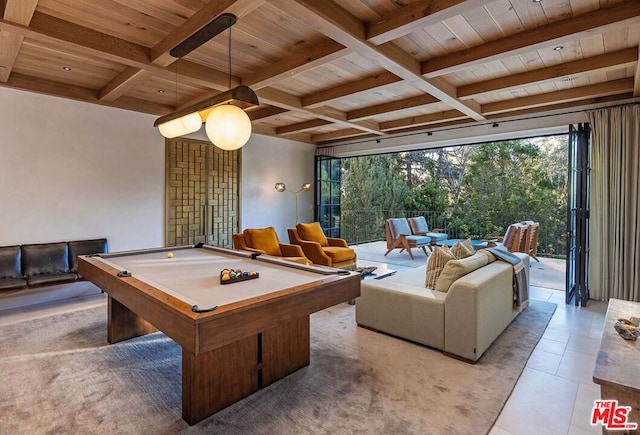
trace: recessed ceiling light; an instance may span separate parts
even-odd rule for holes
[[[165,91],[161,89],[157,91],[157,92],[161,94],[165,93]]]
[[[564,47],[560,45],[553,48],[554,51],[559,51],[563,49]]]
[[[72,69],[72,68],[68,66],[64,66],[63,69],[66,71],[71,71]]]
[[[543,1],[541,0],[533,0],[534,3],[537,3]]]

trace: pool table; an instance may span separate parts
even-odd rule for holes
[[[310,364],[310,314],[342,302],[352,300],[360,295],[360,274],[321,266],[308,266],[267,256],[204,245],[179,247],[152,249],[79,257],[79,273],[108,294],[108,315],[107,338],[110,344],[160,330],[182,347],[182,417],[188,424],[194,424],[221,409]],[[226,268],[256,271],[259,278],[223,285],[219,273]]]

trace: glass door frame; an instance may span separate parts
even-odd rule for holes
[[[315,181],[314,200],[314,220],[320,223],[326,236],[337,238],[341,238],[341,196],[342,166],[341,159],[335,157],[323,155],[315,155],[314,176]]]
[[[568,305],[573,299],[576,306],[586,306],[589,296],[589,278],[588,273],[589,245],[588,233],[590,204],[590,168],[589,164],[590,142],[590,128],[588,123],[578,124],[577,130],[573,125],[569,126],[568,170],[567,189],[567,212],[566,253],[567,257],[566,274],[566,288],[565,301]]]

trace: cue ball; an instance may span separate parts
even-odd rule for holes
[[[173,253],[171,252],[169,252],[166,254],[167,258],[173,258]]]

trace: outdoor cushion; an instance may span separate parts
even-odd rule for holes
[[[280,245],[274,227],[266,227],[268,228],[256,229],[246,229],[243,231],[247,243],[250,247],[264,251],[266,255],[278,256],[282,256]]]
[[[448,261],[444,267],[435,285],[435,290],[438,291],[447,292],[452,284],[461,277],[488,264],[488,256],[481,253],[478,253],[465,258]]]
[[[429,232],[428,225],[424,216],[419,216],[415,217],[406,218],[409,224],[413,234],[421,234],[423,235]]]
[[[426,271],[426,289],[435,289],[436,283],[439,277],[448,261],[455,259],[448,249],[446,250],[440,247],[436,247],[428,259]]]
[[[409,224],[406,218],[394,218],[388,220],[389,224],[389,228],[391,232],[392,238],[396,239],[402,235],[411,236],[412,232],[409,226]],[[422,237],[420,236],[413,236],[416,237]]]
[[[448,236],[446,233],[441,233],[430,232],[426,233],[426,236],[431,238],[431,242],[434,243],[443,242],[441,241],[447,240]]]
[[[409,244],[414,244],[417,246],[429,244],[431,243],[431,239],[429,237],[423,236],[406,236],[406,239],[411,243]]]
[[[327,238],[324,233],[321,226],[317,221],[312,223],[300,223],[295,226],[297,230],[301,239],[308,241],[313,241],[319,243],[323,248],[329,245]]]

